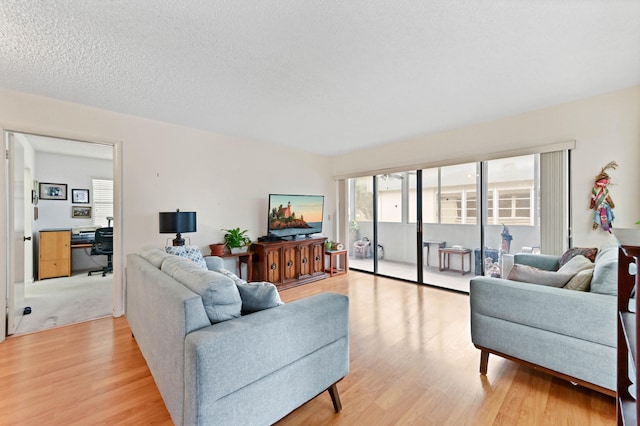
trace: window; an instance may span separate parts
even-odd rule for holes
[[[537,167],[535,154],[526,156],[516,157],[487,161],[487,224],[500,225],[498,224],[511,225],[534,226],[536,215],[534,211],[536,203],[535,178]]]
[[[107,217],[113,218],[113,180],[101,179],[96,179],[92,179],[93,199],[93,224],[96,226],[100,226],[107,227],[109,222]]]

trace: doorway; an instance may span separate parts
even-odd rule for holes
[[[8,286],[14,289],[13,294],[8,293],[8,310],[6,335],[21,334],[98,318],[113,314],[115,288],[113,275],[101,276],[88,276],[87,271],[100,266],[107,261],[100,256],[91,256],[90,245],[74,248],[70,237],[80,232],[89,232],[97,226],[94,202],[92,181],[96,179],[113,181],[115,173],[115,146],[111,144],[96,143],[18,132],[5,131],[5,139],[19,145],[24,153],[22,164],[9,164],[9,169],[25,168],[32,175],[24,185],[24,222],[32,227],[32,231],[18,229],[15,219],[9,224],[8,235],[19,234],[21,239],[32,242],[31,247],[25,244],[24,253],[25,263],[24,274],[16,271]],[[56,276],[40,279],[40,234],[59,229],[68,231],[67,247],[69,268]],[[10,211],[14,209],[18,197],[10,197]],[[14,283],[22,282],[23,298]],[[8,254],[17,245],[8,241]],[[110,216],[113,217],[113,197]],[[54,193],[47,190],[54,187]],[[16,269],[12,261],[11,268]]]

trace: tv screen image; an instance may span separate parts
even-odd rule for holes
[[[289,237],[294,238],[299,235],[309,235],[322,232],[324,196],[320,195],[269,194],[269,206],[268,235],[282,238]]]

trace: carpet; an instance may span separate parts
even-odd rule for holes
[[[23,315],[18,325],[15,334],[22,334],[74,323],[86,321],[112,315],[113,297],[113,276],[108,274],[105,278],[100,275],[89,276],[84,273],[69,277],[48,279],[25,285],[25,307],[31,307],[31,314]]]

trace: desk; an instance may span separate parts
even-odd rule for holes
[[[435,244],[433,245],[437,245],[439,249],[445,247],[446,243],[446,241],[431,240],[425,240],[424,242],[423,240],[423,245],[426,249],[426,266],[429,266],[429,261],[430,245]]]
[[[224,258],[236,258],[236,260],[238,271],[238,275],[242,280],[242,273],[241,266],[243,263],[247,265],[247,273],[248,277],[247,281],[250,282],[252,281],[252,273],[253,275],[252,266],[252,259],[253,253],[249,251],[242,253],[229,253],[225,252],[222,256]]]
[[[463,248],[439,248],[439,270],[441,271],[445,270],[458,271],[463,275],[471,272],[471,249]],[[461,270],[454,270],[450,269],[450,255],[460,255],[461,261]],[[468,255],[469,259],[469,266],[468,270],[465,270],[465,255]]]
[[[324,255],[329,257],[329,268],[325,270],[331,276],[337,275],[346,274],[348,269],[348,250],[327,250]],[[339,268],[337,261],[339,256],[343,256],[343,261],[342,268]]]

